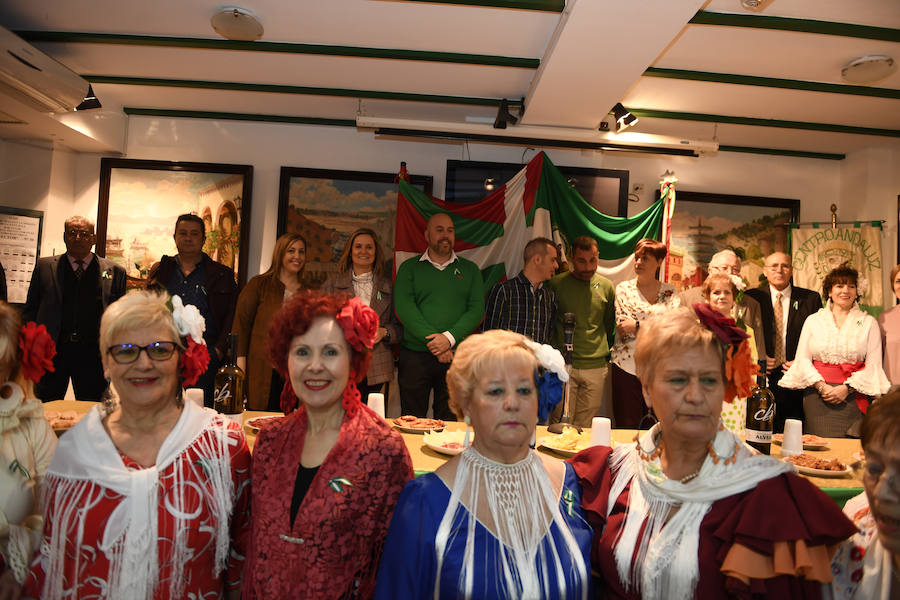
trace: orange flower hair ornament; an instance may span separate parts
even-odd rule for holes
[[[704,303],[694,303],[693,309],[702,325],[714,333],[724,347],[725,362],[724,371],[726,382],[724,397],[724,401],[730,403],[736,398],[744,398],[750,395],[754,377],[759,374],[759,366],[753,361],[748,339],[750,335],[735,324],[735,320],[720,313]]]

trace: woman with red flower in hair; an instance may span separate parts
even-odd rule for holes
[[[34,397],[32,384],[40,379],[46,370],[52,370],[55,345],[44,326],[30,322],[23,327],[17,310],[0,300],[0,383],[0,410],[0,598],[16,598],[27,574],[33,552],[37,549],[42,525],[41,506],[44,477],[58,441],[44,416],[42,403]]]
[[[203,339],[204,322],[196,308],[164,293],[144,291],[128,294],[109,306],[101,318],[99,337],[104,371],[114,391],[61,438],[47,473],[46,507],[41,559],[35,562],[25,591],[39,598],[238,598],[249,515],[249,449],[241,427],[219,414],[182,400],[182,388],[192,384],[205,371],[209,357]]]
[[[378,326],[377,314],[357,298],[306,291],[289,301],[273,319],[269,332],[269,359],[286,381],[281,397],[281,407],[286,415],[261,429],[253,454],[251,543],[244,578],[243,599],[296,598],[369,598],[373,595],[375,575],[391,516],[403,486],[413,475],[410,458],[400,434],[361,402],[356,384],[365,376]]]

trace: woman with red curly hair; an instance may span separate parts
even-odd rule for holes
[[[269,359],[286,381],[281,397],[281,407],[286,415],[261,429],[253,454],[251,543],[243,589],[243,598],[369,598],[373,595],[375,575],[391,515],[403,486],[413,475],[411,461],[401,435],[361,402],[356,384],[365,376],[378,326],[377,313],[357,299],[306,291],[294,298],[273,318],[269,333]]]

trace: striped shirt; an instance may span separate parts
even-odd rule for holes
[[[544,285],[535,289],[522,271],[515,278],[497,283],[493,287],[487,299],[483,331],[494,329],[505,329],[522,334],[539,343],[549,343],[557,306],[556,292]]]

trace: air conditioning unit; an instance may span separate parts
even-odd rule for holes
[[[11,97],[40,112],[60,113],[71,111],[82,102],[88,90],[89,83],[84,79],[60,63],[29,44],[7,29],[0,27],[0,93]]]

